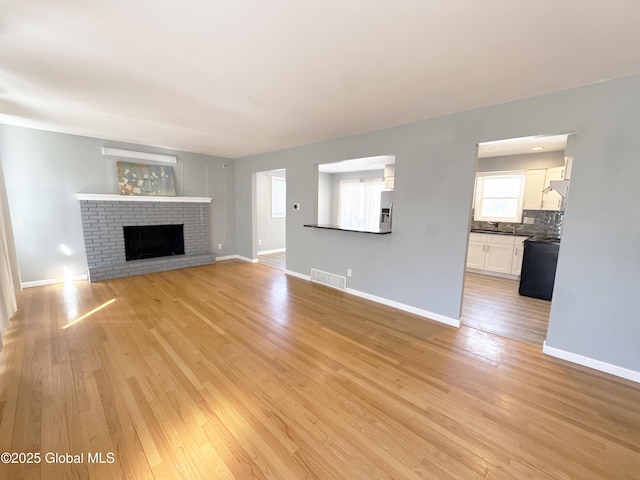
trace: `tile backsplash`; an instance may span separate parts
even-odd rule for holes
[[[564,216],[564,211],[538,210],[523,210],[523,220],[526,218],[534,218],[534,224],[499,222],[497,230],[498,231],[530,236],[561,237],[562,227]],[[471,229],[479,229],[496,230],[495,226],[487,222],[477,221],[472,221],[471,225]]]

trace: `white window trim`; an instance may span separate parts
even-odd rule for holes
[[[521,223],[522,219],[524,199],[525,179],[525,171],[506,171],[502,172],[491,172],[477,173],[476,176],[474,196],[474,220],[479,221],[485,221],[511,223]],[[485,178],[492,177],[517,177],[515,176],[521,177],[521,187],[516,210],[516,216],[508,218],[500,217],[487,217],[481,215],[481,208],[483,196],[483,189],[481,185]]]

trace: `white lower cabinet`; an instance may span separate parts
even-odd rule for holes
[[[527,237],[515,237],[514,246],[514,253],[511,270],[510,274],[519,276],[521,272],[522,266],[524,247],[523,245],[524,241]]]
[[[484,269],[488,271],[509,274],[511,270],[513,259],[513,250],[514,252],[513,242],[511,237],[500,237],[495,240],[510,240],[510,243],[504,243],[500,241],[493,241],[491,237],[498,236],[496,235],[489,235],[486,252]]]
[[[486,241],[474,241],[474,236],[478,234],[471,234],[468,250],[467,264],[467,268],[484,269],[485,257]]]
[[[504,235],[470,233],[467,261],[467,268],[500,274],[509,275],[519,275],[522,263],[522,243],[527,237]]]

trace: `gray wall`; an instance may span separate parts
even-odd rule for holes
[[[178,195],[213,197],[211,208],[211,228],[212,250],[218,255],[234,254],[236,250],[235,239],[235,178],[233,161],[215,157],[93,138],[49,132],[0,124],[0,158],[4,169],[22,282],[33,282],[63,278],[63,267],[67,266],[75,276],[86,274],[87,268],[80,215],[80,205],[73,193],[117,193],[116,158],[102,156],[101,147],[108,146],[157,153],[173,154],[179,158],[175,167]],[[62,244],[71,250],[71,256],[66,256],[61,249]],[[220,251],[217,244],[224,244]]]
[[[272,218],[271,213],[271,176],[274,176],[286,178],[286,172],[282,170],[275,170],[277,171],[256,172],[257,212],[257,239],[263,243],[257,246],[257,251],[266,251],[286,248],[286,218]]]
[[[564,151],[551,152],[527,154],[482,158],[478,158],[477,172],[494,172],[515,170],[542,169],[564,166]]]
[[[349,267],[353,272],[348,287],[456,319],[460,317],[471,201],[475,172],[476,145],[480,142],[534,135],[577,132],[571,192],[566,211],[547,345],[640,372],[640,325],[635,300],[640,268],[640,209],[636,208],[640,189],[640,142],[636,139],[640,128],[640,75],[436,118],[401,126],[236,160],[237,240],[238,254],[251,256],[252,218],[250,203],[253,171],[286,166],[288,180],[287,269],[309,276],[311,267],[344,275]],[[315,164],[390,153],[396,155],[394,230],[389,236],[305,228],[302,224],[314,222]],[[290,206],[299,202],[302,208],[296,212]]]

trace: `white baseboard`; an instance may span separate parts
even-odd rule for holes
[[[42,280],[25,282],[21,282],[22,288],[27,288],[43,286],[52,285],[62,283],[64,283],[66,279],[45,279],[47,280]],[[80,281],[87,280],[89,276],[85,275],[81,275],[75,276],[70,279],[73,281]]]
[[[404,311],[451,326],[459,328],[461,324],[461,320],[448,317],[398,302],[349,288],[347,288],[347,293],[379,303]]]
[[[258,250],[257,255],[261,255],[277,253],[286,252],[286,248],[278,248],[280,249],[275,249],[259,251]]]
[[[236,255],[227,255],[225,256],[217,256],[215,257],[216,261],[222,261],[236,259],[240,258]]]
[[[310,275],[308,275],[300,274],[300,273],[289,270],[285,270],[285,274],[288,275],[299,278],[303,280],[310,281]]]
[[[216,257],[216,261],[222,261],[236,259],[251,263],[258,263],[259,259],[250,259],[246,257],[238,255],[227,255],[229,256],[224,256]]]
[[[449,325],[454,327],[459,328],[461,324],[461,320],[458,320],[435,313],[431,312],[398,302],[381,297],[373,295],[353,289],[347,287],[346,293],[363,298],[378,303],[393,307],[393,308],[415,314],[425,318]],[[311,280],[310,275],[306,275],[289,270],[285,270],[285,274],[304,280],[309,281]]]
[[[632,370],[605,362],[549,346],[543,341],[543,353],[561,359],[597,370],[636,382],[640,383],[640,372]]]

